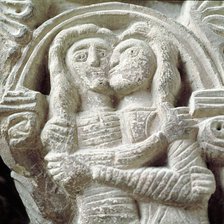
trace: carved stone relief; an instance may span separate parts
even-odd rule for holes
[[[31,223],[68,223],[87,224],[108,223],[135,224],[214,223],[212,207],[217,197],[223,195],[223,161],[224,97],[222,65],[224,59],[215,50],[223,47],[221,27],[211,22],[221,17],[216,15],[224,13],[222,3],[198,2],[185,2],[178,17],[178,22],[150,8],[124,3],[101,3],[73,9],[72,5],[81,3],[73,1],[65,1],[63,8],[59,2],[43,1],[43,5],[36,1],[0,1],[3,7],[0,12],[8,16],[2,25],[18,23],[18,27],[26,26],[17,36],[7,25],[5,35],[9,35],[19,49],[20,55],[2,84],[0,108],[1,124],[1,156],[5,163],[11,170],[11,174],[29,217]],[[68,7],[69,10],[47,20],[46,13],[50,7],[60,9]],[[17,18],[16,13],[23,15],[30,7],[34,7],[32,22],[22,17]],[[215,34],[214,30],[219,29],[219,42],[207,44],[207,40]],[[16,11],[8,10],[11,3]],[[27,30],[29,37],[22,32]],[[220,215],[220,224],[224,220]],[[199,18],[200,13],[206,16]],[[206,22],[211,25],[200,24]]]

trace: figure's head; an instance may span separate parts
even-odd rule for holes
[[[107,93],[109,88],[108,79],[109,63],[109,59],[112,51],[111,43],[104,38],[100,37],[90,37],[74,42],[68,51],[66,57],[66,63],[68,67],[69,72],[74,78],[78,77],[83,88],[94,91],[99,92],[103,92]]]
[[[109,29],[101,28],[93,24],[84,24],[64,30],[56,37],[52,46],[50,50],[50,71],[52,67],[51,75],[55,76],[58,71],[60,71],[60,75],[66,76],[68,80],[76,85],[74,86],[83,92],[90,90],[105,93],[109,92],[108,76],[109,66],[109,59],[111,55],[112,49],[112,45],[114,45],[116,41],[116,37]]]
[[[131,38],[120,42],[115,48],[112,55],[110,60],[111,68],[109,73],[110,79],[110,84],[113,89],[119,94],[123,95],[127,95],[136,91],[143,89],[147,89],[150,84],[156,69],[156,58],[154,53],[150,47],[149,44],[142,40],[133,38]]]
[[[149,34],[152,30],[151,25],[143,22],[136,22],[126,29],[119,37],[119,44],[115,48],[111,57],[110,64],[110,84],[112,88],[116,91],[118,95],[124,96],[132,93],[139,90],[143,90],[148,89],[150,85],[157,66],[156,57],[152,49],[150,44],[151,38]]]

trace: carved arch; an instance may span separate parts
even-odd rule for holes
[[[150,9],[138,6],[121,3],[105,3],[80,8],[65,12],[47,21],[38,28],[33,34],[33,39],[25,49],[22,56],[9,75],[7,85],[6,83],[5,91],[25,87],[39,91],[41,80],[45,79],[44,74],[47,69],[47,57],[50,44],[58,33],[63,30],[80,24],[89,23],[93,23],[98,26],[107,28],[116,33],[118,33],[128,27],[129,25],[139,21],[144,21],[152,26],[164,41],[172,38],[174,44],[178,47],[181,57],[183,68],[191,89],[193,91],[197,89],[217,88],[223,85],[223,78],[218,72],[211,58],[200,41],[188,30],[183,26],[155,11]]]

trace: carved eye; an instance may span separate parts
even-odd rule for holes
[[[128,54],[129,55],[132,57],[136,57],[139,53],[139,50],[141,49],[134,47],[127,49],[126,51]]]
[[[102,58],[106,57],[107,55],[107,54],[106,50],[101,49],[97,51],[99,57]]]
[[[76,56],[74,57],[76,62],[85,62],[86,61],[88,57],[88,53],[86,52],[78,52],[74,55]]]

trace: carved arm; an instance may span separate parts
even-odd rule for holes
[[[118,187],[133,194],[136,198],[140,199],[145,199],[158,201],[165,204],[175,204],[180,206],[184,206],[195,203],[199,203],[205,199],[209,198],[215,189],[214,178],[213,174],[206,168],[197,166],[190,167],[190,173],[183,175],[171,169],[165,168],[142,168],[127,170],[115,169],[117,168],[102,166],[94,166],[92,170],[93,179],[99,183],[106,184],[114,187]]]
[[[106,184],[110,186],[118,187],[130,192],[137,197],[142,198],[146,198],[153,200],[160,201],[160,203],[169,203],[183,206],[187,205],[191,205],[194,203],[200,203],[207,200],[214,191],[215,189],[215,182],[213,174],[206,168],[200,156],[200,151],[197,142],[190,140],[180,140],[171,144],[168,150],[168,167],[153,168],[149,167],[125,170],[119,169],[113,167],[97,166],[92,167],[92,174],[93,178],[96,182]]]
[[[117,168],[119,165],[131,168],[132,167],[138,167],[143,165],[144,163],[153,161],[159,157],[159,156],[163,155],[169,144],[177,140],[182,139],[195,139],[198,129],[195,125],[196,121],[189,116],[189,108],[185,107],[171,108],[164,104],[162,110],[163,115],[166,117],[163,124],[162,131],[152,135],[148,138],[140,143],[136,143],[129,145],[124,145],[119,148],[115,150],[115,164]]]

